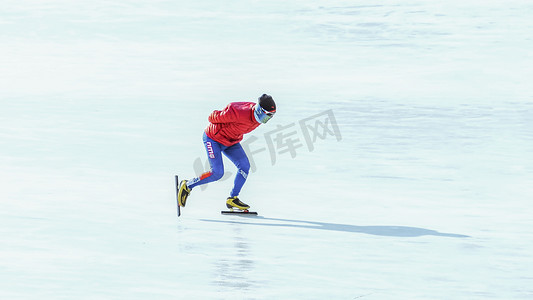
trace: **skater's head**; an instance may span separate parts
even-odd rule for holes
[[[258,99],[258,104],[255,106],[254,113],[256,120],[261,123],[266,123],[273,117],[276,112],[276,105],[273,99],[270,95],[264,94]]]

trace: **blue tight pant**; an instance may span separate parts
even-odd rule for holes
[[[204,132],[203,139],[210,165],[211,170],[198,177],[193,179],[188,182],[188,187],[192,189],[197,186],[216,181],[222,178],[224,174],[224,168],[222,156],[222,153],[234,163],[238,170],[234,182],[234,186],[230,194],[231,197],[238,196],[249,174],[250,164],[246,154],[240,143],[227,147],[211,139]]]

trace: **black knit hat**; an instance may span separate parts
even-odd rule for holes
[[[270,95],[264,94],[260,97],[259,98],[259,105],[265,110],[269,112],[275,112],[276,110],[276,105],[273,99]]]

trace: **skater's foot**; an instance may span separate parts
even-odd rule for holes
[[[251,207],[239,200],[239,199],[236,195],[235,197],[231,197],[227,198],[226,204],[227,208],[231,209],[236,208],[242,210],[247,210]]]
[[[186,201],[188,196],[190,195],[191,189],[188,188],[187,184],[187,180],[182,180],[179,185],[178,199],[178,203],[180,205],[178,206],[185,207]]]

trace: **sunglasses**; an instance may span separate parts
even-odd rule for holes
[[[266,115],[271,117],[275,115],[274,114],[277,112],[275,111],[271,112],[267,111],[261,107],[259,106],[260,109],[262,113],[266,114]]]
[[[268,122],[274,115],[275,113],[275,111],[271,112],[267,111],[258,105],[257,104],[256,111],[256,112],[259,116],[261,122],[264,123]]]

